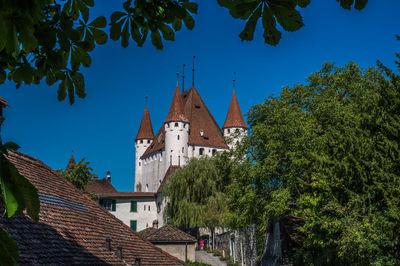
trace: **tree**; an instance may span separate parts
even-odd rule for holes
[[[15,1],[11,0],[0,0],[0,79],[0,84],[4,83],[6,79],[15,83],[18,89],[23,83],[28,84],[38,84],[44,79],[49,86],[58,82],[58,100],[63,101],[68,94],[69,102],[73,105],[76,96],[84,98],[86,94],[84,77],[80,71],[82,67],[88,67],[92,64],[90,54],[97,45],[101,45],[107,42],[108,34],[103,30],[107,25],[107,19],[103,16],[90,20],[90,11],[94,4],[94,0],[66,0],[62,1],[46,0]],[[197,14],[197,4],[188,0],[153,0],[149,1],[141,0],[126,0],[122,6],[124,11],[115,11],[110,16],[109,36],[113,41],[121,40],[122,47],[127,47],[131,38],[137,45],[142,46],[149,35],[153,45],[158,49],[163,49],[163,40],[173,41],[176,32],[181,29],[183,23],[189,29],[193,29],[195,24],[192,14]],[[302,17],[297,9],[308,6],[311,0],[218,0],[219,5],[228,9],[233,18],[247,21],[244,29],[239,36],[242,40],[252,41],[257,22],[261,19],[265,42],[272,45],[277,45],[281,37],[281,33],[277,28],[278,23],[285,31],[296,31],[303,26]],[[353,5],[357,10],[365,7],[368,0],[337,0],[344,9],[350,9]]]
[[[79,164],[73,164],[69,165],[68,169],[64,170],[57,170],[57,171],[60,175],[61,176],[71,183],[77,188],[81,190],[85,190],[88,183],[93,180],[93,176],[94,176],[92,172],[93,170],[92,168],[88,166],[91,162],[85,162],[84,158],[77,163]]]
[[[297,85],[292,88],[284,88],[279,97],[270,97],[262,104],[254,106],[249,112],[250,136],[246,139],[251,165],[253,179],[243,182],[249,184],[246,191],[258,199],[263,198],[265,206],[231,199],[232,203],[247,211],[256,206],[259,214],[266,218],[271,218],[289,215],[301,219],[302,223],[298,230],[302,237],[294,249],[296,261],[301,264],[356,265],[376,264],[395,265],[400,263],[400,245],[397,234],[400,228],[400,178],[399,143],[400,121],[400,77],[387,69],[369,68],[363,71],[354,63],[349,63],[344,67],[338,68],[326,63],[320,71],[309,76],[307,85]],[[235,189],[245,190],[239,184]],[[233,184],[241,181],[235,179]]]
[[[170,178],[166,184],[162,189],[163,197],[167,199],[167,205],[166,214],[169,218],[172,224],[183,229],[197,229],[200,227],[208,227],[214,235],[215,228],[223,225],[227,209],[225,205],[224,195],[222,190],[225,186],[222,183],[227,182],[219,173],[216,166],[222,159],[220,157],[227,155],[216,154],[212,159],[207,157],[195,158],[191,159],[188,164],[175,172]]]

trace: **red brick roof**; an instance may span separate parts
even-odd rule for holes
[[[141,238],[127,226],[80,191],[50,168],[38,160],[18,152],[9,152],[8,158],[16,167],[20,173],[24,176],[38,189],[40,204],[39,223],[34,223],[27,215],[20,215],[9,219],[0,217],[0,227],[6,230],[18,243],[20,256],[18,264],[90,264],[94,265],[103,264],[121,265],[126,264],[134,264],[136,259],[140,259],[140,265],[184,265],[183,262],[163,251]],[[122,247],[123,260],[115,254],[118,246]],[[106,238],[111,238],[111,252],[105,246]]]
[[[116,192],[114,193],[101,193],[98,195],[102,198],[127,198],[144,197],[155,197],[157,193],[153,192]]]
[[[156,231],[155,231],[147,236],[146,239],[147,240],[153,243],[162,242],[168,243],[175,242],[195,242],[196,238],[172,226],[172,225],[167,224],[162,227]]]
[[[236,96],[234,91],[228,111],[227,115],[223,128],[238,127],[245,128],[247,129],[248,127],[245,122]]]
[[[4,105],[5,106],[9,106],[9,104],[4,100],[5,99],[0,96],[0,104]]]
[[[158,230],[159,229],[157,229],[153,227],[149,227],[147,228],[142,230],[137,233],[143,238],[145,238],[149,235]]]
[[[88,183],[86,187],[86,191],[92,194],[108,193],[112,193],[117,192],[117,191],[109,181],[105,178],[98,180],[94,180]]]
[[[177,86],[174,93],[170,108],[166,120],[165,118],[165,122],[180,121],[188,122],[186,121],[188,121],[186,117],[184,112],[182,99],[179,86]]]
[[[181,96],[183,104],[185,116],[190,124],[190,129],[189,144],[194,145],[219,148],[228,149],[223,137],[222,132],[217,123],[196,89],[193,87],[183,92]],[[151,145],[147,149],[141,157],[145,157],[164,148],[165,146],[165,128],[163,124],[155,137]],[[180,94],[178,86],[178,91],[175,91],[174,98],[176,94]],[[201,131],[203,132],[203,136],[201,136]]]
[[[148,109],[146,104],[146,106],[145,109],[140,126],[137,134],[135,140],[144,139],[152,139],[154,138],[154,134],[150,117]]]

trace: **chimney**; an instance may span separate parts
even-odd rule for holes
[[[110,184],[111,182],[111,176],[110,171],[107,171],[107,176],[106,174],[107,178],[107,180]]]
[[[105,246],[107,250],[111,251],[111,238],[109,237],[106,238]]]
[[[158,225],[159,223],[157,219],[153,221],[153,228],[158,229]]]
[[[120,258],[122,259],[123,258],[122,253],[122,246],[118,246],[117,248],[116,255]]]

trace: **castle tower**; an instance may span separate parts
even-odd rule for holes
[[[188,152],[189,130],[189,122],[184,113],[184,108],[179,86],[176,87],[167,118],[166,118],[164,123],[165,131],[165,171],[171,166],[181,166],[187,164]]]
[[[222,128],[224,137],[230,138],[231,142],[228,144],[230,149],[235,147],[237,143],[241,141],[243,137],[247,135],[247,130],[248,128],[244,120],[236,95],[234,90],[232,97],[225,122]]]
[[[151,143],[154,137],[154,134],[150,117],[147,105],[147,99],[146,101],[146,105],[140,126],[137,134],[135,140],[135,191],[142,192],[142,186],[143,182],[142,177],[142,169],[143,163],[140,158],[146,150]]]

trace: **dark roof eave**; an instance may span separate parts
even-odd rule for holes
[[[170,244],[187,243],[194,243],[197,241],[195,240],[147,240],[150,242],[154,244]]]

